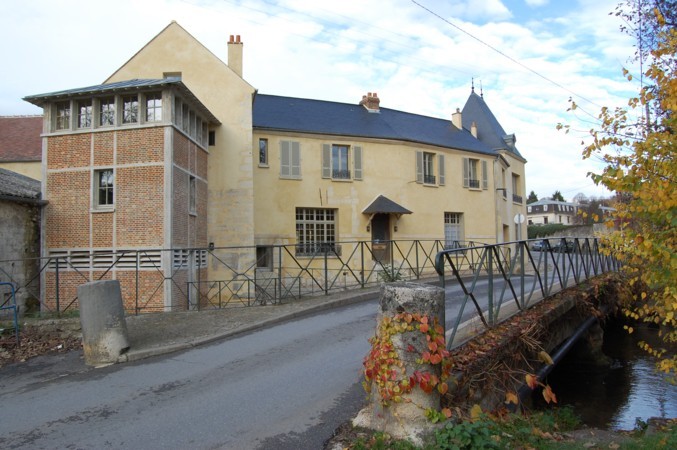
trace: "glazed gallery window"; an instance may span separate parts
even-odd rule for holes
[[[92,125],[92,100],[82,100],[77,102],[78,108],[78,113],[77,124],[78,128],[90,128]]]
[[[66,101],[67,102],[58,102],[56,105],[56,109],[55,130],[65,130],[70,128],[71,109],[70,102]]]
[[[113,169],[104,169],[94,171],[95,179],[95,190],[94,194],[95,200],[95,207],[105,208],[114,206],[114,174]]]
[[[115,121],[115,97],[108,97],[106,98],[101,98],[99,101],[99,126],[110,126],[114,125]]]
[[[337,210],[326,208],[296,208],[296,235],[297,243],[295,252],[297,256],[311,256],[320,253],[328,252],[333,253],[338,251],[336,244],[336,224]]]
[[[145,122],[157,122],[162,121],[162,94],[159,92],[155,93],[150,93],[145,95],[146,101],[146,111]]]
[[[134,95],[130,96],[126,96],[122,97],[122,120],[123,124],[127,124],[138,123],[139,115],[139,107],[138,96]]]
[[[268,165],[268,139],[262,138],[260,139],[259,140],[259,166],[267,167]]]

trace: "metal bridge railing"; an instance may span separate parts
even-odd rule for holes
[[[106,279],[120,279],[124,307],[128,313],[219,308],[276,304],[311,295],[325,295],[346,290],[376,286],[382,281],[384,273],[397,274],[403,281],[436,277],[435,255],[446,247],[469,249],[455,254],[459,266],[472,266],[478,264],[479,253],[470,249],[480,244],[473,242],[455,242],[448,244],[441,240],[392,240],[388,241],[369,241],[333,242],[328,245],[305,245],[299,253],[299,244],[210,248],[147,249],[106,251],[77,249],[54,252],[50,256],[20,261],[0,261],[0,280],[13,282],[23,302],[39,300],[41,312],[60,313],[78,308],[77,286],[88,282]],[[35,268],[29,271],[17,270],[18,266]]]
[[[436,254],[435,267],[444,289],[455,287],[460,290],[458,301],[459,311],[450,332],[448,347],[452,346],[462,321],[478,318],[486,329],[492,327],[508,317],[500,312],[509,304],[514,305],[516,311],[524,310],[537,302],[566,288],[603,273],[619,270],[619,263],[611,256],[603,253],[597,238],[582,238],[567,237],[554,239],[537,239],[461,249],[447,249]],[[473,314],[465,314],[470,302],[474,308]],[[473,254],[472,265],[467,262],[467,253]]]

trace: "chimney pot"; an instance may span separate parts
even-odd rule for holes
[[[230,40],[228,44],[228,67],[235,72],[238,76],[243,77],[243,47],[240,35],[235,35],[237,36],[230,35]]]

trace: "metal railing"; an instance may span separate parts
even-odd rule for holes
[[[457,304],[459,311],[450,330],[448,345],[451,349],[462,322],[477,317],[486,329],[493,327],[514,313],[524,310],[541,300],[569,287],[606,272],[619,270],[619,263],[611,255],[605,254],[596,238],[573,238],[537,239],[459,249],[447,249],[437,254],[435,265],[440,281],[445,288],[458,287]],[[473,255],[473,264],[458,264],[464,261],[468,253]],[[475,311],[469,315],[464,314],[470,302]],[[512,313],[505,310],[508,305],[515,305]],[[451,294],[447,294],[448,309]]]
[[[436,277],[435,255],[446,248],[443,240],[341,241],[328,245],[304,245],[300,254],[298,244],[241,247],[160,249],[102,251],[73,250],[56,253],[48,257],[18,261],[0,261],[0,279],[15,282],[18,297],[39,299],[41,312],[60,313],[78,308],[77,286],[88,282],[106,279],[120,279],[124,307],[127,312],[137,314],[142,312],[208,309],[281,303],[311,295],[325,295],[346,290],[376,286],[381,282],[383,273],[397,273],[402,280],[415,280]],[[476,242],[454,242],[446,246],[469,249],[455,254],[458,264],[471,267],[479,263],[479,252],[470,249],[483,244]],[[18,277],[16,267],[21,264],[35,268],[27,278]]]

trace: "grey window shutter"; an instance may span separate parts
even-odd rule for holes
[[[423,152],[421,151],[416,151],[416,182],[419,183],[423,183]]]
[[[439,179],[439,185],[445,185],[445,168],[444,164],[445,160],[444,155],[440,154],[439,156],[438,154],[438,161],[439,169],[438,167]]]
[[[287,177],[291,176],[291,154],[290,156],[291,150],[290,141],[280,141],[280,177]]]
[[[354,180],[362,180],[363,175],[362,164],[362,146],[354,146],[353,151],[354,173]]]
[[[322,178],[331,178],[331,146],[328,144],[323,144],[322,149]]]
[[[486,190],[487,188],[488,190],[488,180],[487,161],[482,161],[482,189]]]
[[[301,172],[300,149],[300,143],[292,140],[291,147],[291,176],[294,178],[301,178]]]
[[[469,159],[467,158],[463,158],[463,187],[469,187]]]

